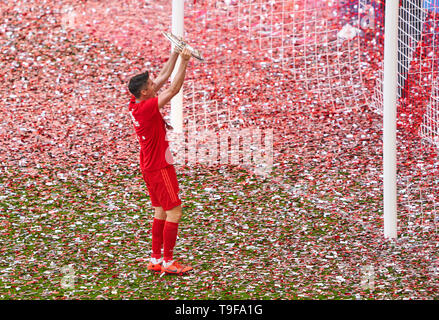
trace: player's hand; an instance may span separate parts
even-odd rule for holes
[[[187,48],[185,47],[180,54],[180,55],[182,59],[182,60],[187,61],[189,60],[192,55],[191,56],[191,51]]]
[[[179,46],[174,46],[174,48],[173,52],[179,55],[180,55],[181,51],[182,53],[182,48],[178,47]]]

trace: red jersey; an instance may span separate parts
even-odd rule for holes
[[[166,133],[165,122],[158,108],[158,97],[151,98],[137,103],[135,97],[132,95],[129,105],[130,116],[136,132],[141,147],[140,154],[140,166],[142,171],[149,171],[158,170],[173,164],[172,156],[169,149],[169,144],[166,138]]]

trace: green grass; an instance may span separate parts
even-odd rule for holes
[[[63,179],[57,178],[58,168],[51,171],[42,169],[36,175],[26,175],[12,170],[0,176],[1,199],[0,230],[0,299],[251,299],[313,299],[392,298],[395,291],[401,291],[405,285],[398,278],[398,271],[389,269],[385,276],[377,274],[377,289],[370,293],[360,288],[361,277],[357,266],[362,252],[355,254],[355,236],[349,223],[333,215],[325,216],[323,211],[306,197],[293,196],[280,188],[270,189],[270,181],[251,177],[243,170],[228,171],[229,178],[224,179],[225,172],[213,169],[200,168],[190,172],[178,171],[184,215],[181,223],[175,255],[195,267],[196,273],[183,277],[167,276],[161,277],[146,270],[147,260],[150,251],[152,211],[143,182],[137,172],[122,171],[113,176],[94,177],[73,168],[75,174]],[[63,267],[72,264],[74,271],[74,287],[62,288]],[[324,258],[333,251],[338,253],[338,259]],[[335,236],[353,244],[340,245]],[[348,271],[341,271],[340,262],[348,264]],[[373,199],[366,199],[364,205],[374,206]],[[336,282],[340,274],[345,278],[345,282]]]

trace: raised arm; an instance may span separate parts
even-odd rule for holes
[[[158,92],[163,85],[167,82],[172,73],[179,55],[182,51],[176,47],[172,53],[170,57],[164,66],[155,80],[155,91]]]
[[[180,55],[182,59],[178,70],[169,88],[165,90],[160,94],[158,96],[158,105],[159,109],[165,105],[176,95],[177,95],[181,88],[185,78],[186,70],[189,60],[191,56],[190,49],[184,48]]]

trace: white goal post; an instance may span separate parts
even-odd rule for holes
[[[171,111],[170,115],[171,125],[176,133],[183,133],[183,86],[178,94],[172,98],[171,103]],[[172,0],[172,33],[177,36],[184,37],[184,0]],[[179,57],[173,72],[171,76],[171,80],[173,80],[179,67],[181,58]],[[173,51],[173,45],[171,49]]]
[[[398,65],[398,31],[399,9],[399,0],[386,0],[385,19],[384,65],[383,96],[383,181],[384,221],[384,234],[385,238],[395,239],[397,236],[397,183],[396,134],[398,75],[397,69]]]

